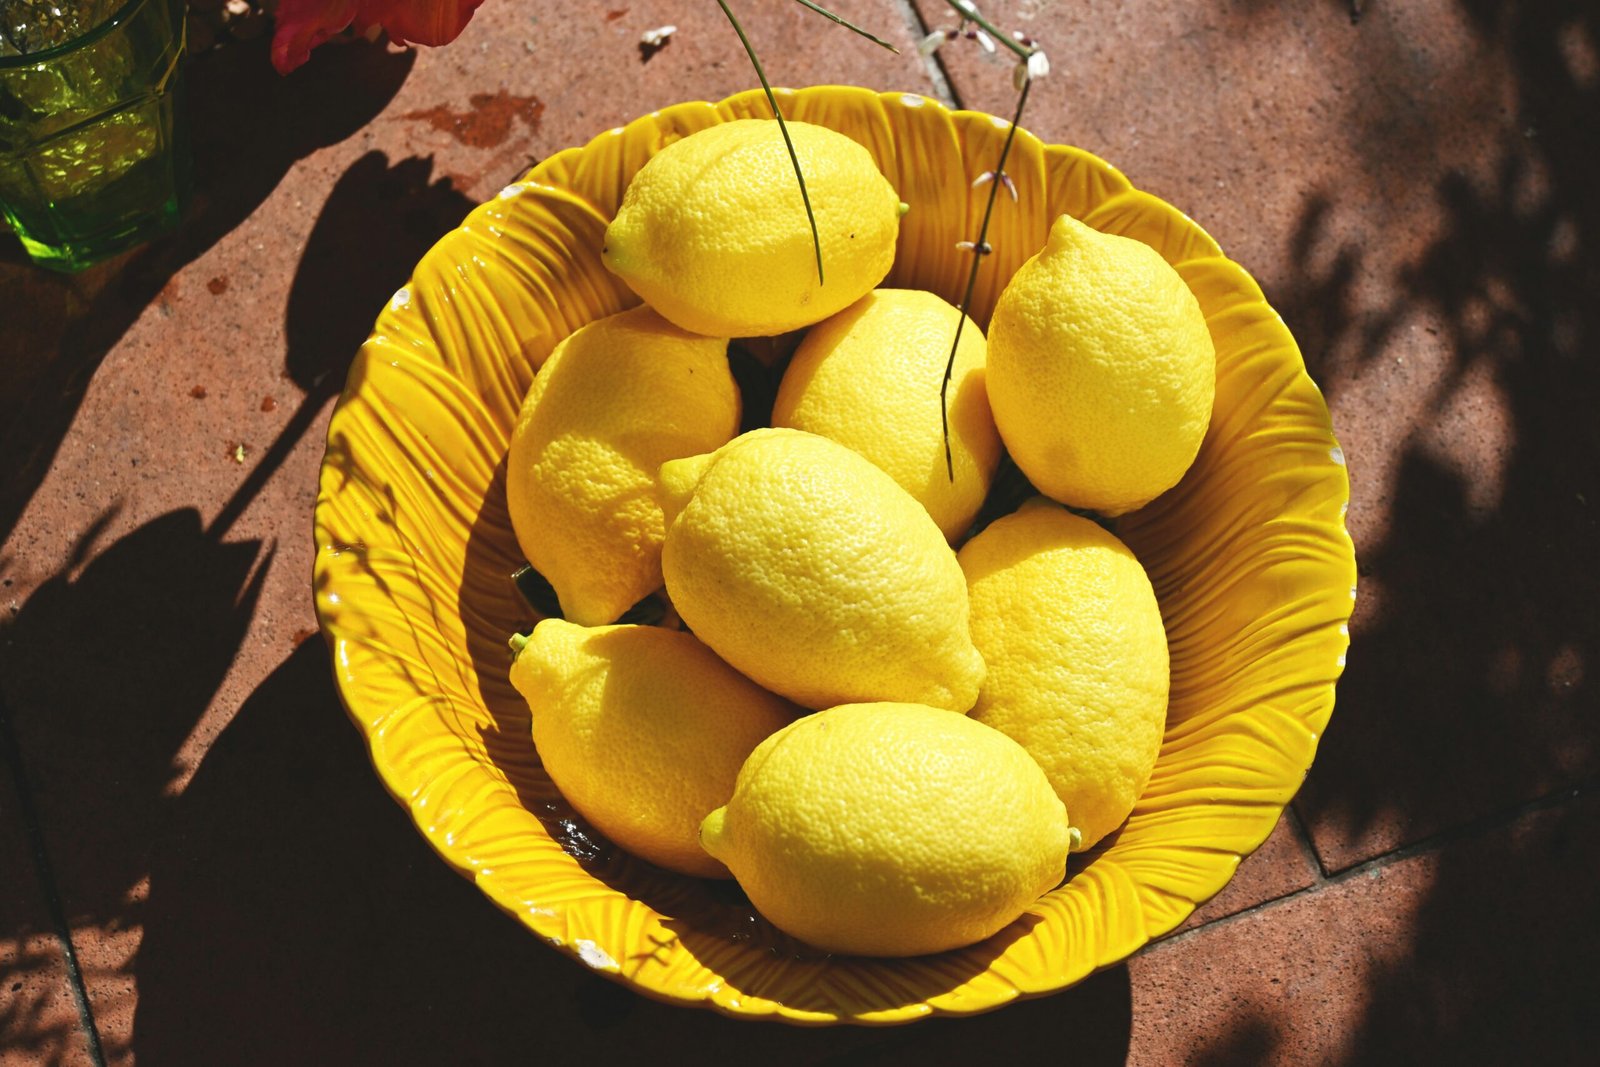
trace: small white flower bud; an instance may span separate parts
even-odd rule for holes
[[[1044,52],[1035,50],[1026,59],[1017,63],[1013,69],[1013,84],[1015,89],[1020,91],[1028,81],[1042,77],[1048,74],[1050,68]]]

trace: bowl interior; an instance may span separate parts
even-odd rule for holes
[[[582,822],[544,776],[531,742],[528,709],[508,684],[506,638],[535,619],[509,579],[521,562],[504,505],[504,458],[521,397],[554,344],[582,324],[639,302],[600,262],[601,235],[634,171],[660,147],[714,122],[769,114],[759,92],[666,108],[546,160],[438,242],[379,316],[331,421],[316,513],[316,601],[342,695],[384,782],[439,853],[533,931],[586,965],[656,997],[799,1022],[897,1022],[937,1013],[967,1013],[1068,986],[1178,926],[1268,834],[1310,765],[1344,659],[1355,578],[1353,550],[1342,523],[1349,485],[1326,408],[1286,328],[1250,278],[1192,221],[1093,156],[1018,132],[1008,167],[1019,197],[999,199],[972,312],[982,326],[1010,274],[1044,244],[1050,222],[1061,213],[1153,245],[1198,295],[1218,348],[1218,391],[1212,427],[1185,481],[1116,527],[1148,568],[1168,627],[1173,679],[1167,732],[1151,783],[1124,828],[1070,866],[1069,879],[996,936],[966,949],[903,961],[823,956],[784,936],[753,912],[734,886],[675,876],[624,854]],[[951,111],[919,96],[827,87],[779,94],[786,116],[839,129],[867,147],[907,204],[889,286],[928,289],[959,303],[970,260],[955,244],[976,236],[989,188],[970,183],[995,165],[1008,124],[987,115]]]

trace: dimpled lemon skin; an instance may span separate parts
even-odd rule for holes
[[[774,405],[771,424],[813,432],[843,444],[875,463],[924,506],[950,542],[967,532],[991,486],[1002,449],[983,384],[986,347],[982,332],[969,318],[964,322],[948,391],[952,477],[946,463],[939,407],[941,384],[961,312],[935,294],[917,290],[879,289],[807,332],[787,368]]]
[[[1070,841],[1067,813],[1037,765],[1013,740],[968,718],[916,704],[879,703],[839,706],[804,717],[761,743],[741,770],[731,799],[701,825],[702,845],[728,866],[759,912],[784,932],[830,952],[875,956],[906,956],[943,951],[981,941],[1014,920],[1062,879]]]
[[[1123,823],[1147,785],[1162,742],[1169,690],[1168,644],[1155,594],[1142,565],[1122,542],[1095,523],[1038,497],[993,523],[961,548],[959,559],[969,581],[973,636],[989,668],[972,717],[1016,739],[1043,768],[1082,834],[1081,848],[1089,848]]]
[[[798,430],[767,428],[745,433],[711,455],[670,462],[661,469],[661,498],[669,520],[661,563],[668,593],[685,624],[727,662],[763,686],[809,708],[857,701],[902,700],[965,713],[975,701],[984,666],[970,639],[965,581],[951,549],[926,511],[885,473],[842,445]]]
[[[824,281],[819,284],[814,239],[788,152],[776,120],[745,119],[719,124],[691,134],[659,151],[635,175],[605,236],[602,261],[650,305],[682,328],[707,335],[732,337],[774,335],[815,323],[850,305],[884,278],[892,264],[899,223],[899,199],[865,148],[841,133],[807,123],[789,122],[787,127],[804,174],[821,247]]]
[[[793,720],[799,709],[737,674],[688,632],[627,625],[587,628],[551,618],[539,623],[513,662],[510,679],[531,708],[533,740],[547,774],[572,806],[618,846],[655,864],[694,877],[727,878],[727,868],[704,852],[697,839],[705,813],[731,798],[740,766],[760,741]]]
[[[1199,303],[1178,274],[1153,248],[1132,239],[1100,233],[1064,214],[1053,225],[1045,248],[1020,268],[1000,296],[990,321],[987,388],[998,431],[1018,466],[1040,492],[1070,506],[1116,515],[1140,507],[1176,484],[1194,460],[1209,423],[1215,388],[1215,350]]]
[[[686,333],[666,322],[645,306],[589,323],[558,344],[532,383],[514,428],[507,468],[507,505],[515,534],[525,559],[553,585],[565,618],[588,626],[608,623],[661,586],[660,555],[665,520],[653,489],[660,463],[718,447],[739,432],[741,396],[727,364],[726,342]]]

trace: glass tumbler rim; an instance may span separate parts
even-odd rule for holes
[[[162,0],[125,0],[110,15],[87,31],[65,42],[40,51],[0,57],[0,72],[43,64],[96,42],[126,22],[135,12],[151,2],[162,2]]]

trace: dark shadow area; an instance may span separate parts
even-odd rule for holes
[[[445,180],[431,181],[431,161],[409,158],[393,165],[375,151],[355,162],[334,187],[313,230],[288,300],[286,374],[304,393],[300,406],[207,528],[194,510],[172,511],[103,547],[98,543],[119,510],[113,505],[83,536],[64,572],[39,587],[18,614],[0,623],[0,672],[45,836],[52,842],[51,862],[71,926],[115,931],[147,924],[138,889],[163,849],[184,849],[178,797],[173,795],[176,755],[209,706],[243,645],[273,550],[254,542],[228,543],[223,538],[336,394],[376,314],[432,242],[458,224],[472,205]],[[175,269],[225,230],[200,239],[187,230],[173,238],[180,251],[153,247],[142,253]],[[111,346],[127,323],[100,334],[92,313],[68,327]],[[278,178],[264,175],[251,196],[229,201],[246,214]],[[244,217],[225,207],[222,215],[198,214],[189,225]],[[327,125],[303,149],[345,134]],[[362,50],[340,50],[360,67]],[[61,410],[64,430],[77,397]],[[84,365],[86,383],[99,354]]]
[[[1376,353],[1390,336],[1402,308],[1390,307],[1377,314],[1361,315],[1357,310],[1354,292],[1363,252],[1351,243],[1340,247],[1329,264],[1315,268],[1311,265],[1318,245],[1327,238],[1334,201],[1326,189],[1313,192],[1302,205],[1296,229],[1289,242],[1289,262],[1299,268],[1286,285],[1270,294],[1273,304],[1284,317],[1299,344],[1310,376],[1325,390],[1335,352],[1352,347],[1364,353]]]
[[[668,37],[658,41],[642,40],[638,43],[637,48],[641,64],[647,63],[659,53],[670,45],[672,39]]]
[[[213,523],[213,531],[220,535],[227,530],[296,447],[324,407],[342,389],[350,363],[371,330],[378,313],[431,245],[459,224],[473,205],[447,178],[433,180],[431,159],[410,157],[390,165],[384,153],[371,150],[350,166],[333,187],[312,231],[290,291],[286,316],[286,376],[304,393],[297,408]]]
[[[1448,173],[1437,187],[1447,224],[1428,251],[1404,271],[1390,308],[1361,322],[1344,313],[1350,249],[1283,306],[1285,317],[1301,336],[1313,368],[1345,329],[1359,329],[1361,359],[1395,358],[1384,344],[1393,322],[1419,312],[1438,322],[1449,364],[1427,396],[1427,412],[1399,457],[1383,540],[1358,546],[1359,567],[1373,605],[1360,611],[1334,717],[1297,808],[1308,823],[1356,837],[1398,820],[1401,843],[1600,775],[1600,723],[1595,716],[1600,617],[1600,401],[1600,223],[1600,88],[1574,83],[1561,42],[1577,34],[1600,43],[1600,13],[1590,4],[1477,5],[1472,14],[1510,47],[1524,106],[1503,142],[1489,184]],[[1425,440],[1456,406],[1467,383],[1488,378],[1508,427],[1501,471],[1458,469]],[[1490,434],[1501,412],[1469,409]],[[1323,208],[1313,201],[1305,219],[1314,228]]]
[[[1600,9],[1586,0],[1544,3],[1462,0],[1461,9],[1515,77],[1518,111],[1506,117],[1485,171],[1433,176],[1445,222],[1424,252],[1401,270],[1386,305],[1357,312],[1353,289],[1366,248],[1348,244],[1320,268],[1306,262],[1329,210],[1326,195],[1308,201],[1293,246],[1304,279],[1277,302],[1320,378],[1334,349],[1358,353],[1333,383],[1383,373],[1401,355],[1442,348],[1447,361],[1438,377],[1390,379],[1427,403],[1398,453],[1392,481],[1377,501],[1387,513],[1381,537],[1357,545],[1362,593],[1336,709],[1297,807],[1327,868],[1336,870],[1438,834],[1438,851],[1391,862],[1425,887],[1395,959],[1374,968],[1363,996],[1367,1011],[1344,1062],[1583,1062],[1591,1058],[1600,1027],[1577,998],[1588,985],[1597,946],[1591,914],[1600,840],[1593,801],[1577,799],[1600,779],[1600,327]],[[1374,133],[1372,153],[1398,151]],[[1361,414],[1381,426],[1383,411]]]
[[[176,754],[201,717],[244,640],[273,550],[252,541],[224,545],[208,537],[195,510],[180,510],[161,515],[97,552],[93,530],[77,548],[72,566],[40,587],[0,631],[0,670],[17,747],[26,758],[27,779],[57,885],[62,890],[64,921],[73,927],[136,928],[144,919],[137,889],[149,871],[152,852],[170,829]],[[8,965],[0,968],[0,986],[16,980]],[[31,1040],[25,1026],[15,1039]]]
[[[1415,917],[1409,955],[1401,964],[1379,974],[1367,993],[1370,1007],[1351,1045],[1348,1063],[1579,1064],[1592,1062],[1600,1035],[1600,1018],[1592,1011],[1593,965],[1600,952],[1600,930],[1594,922],[1594,886],[1600,878],[1600,805],[1589,795],[1541,812],[1441,853],[1431,889]]]
[[[651,1001],[599,977],[531,935],[437,857],[377,782],[357,732],[347,720],[332,687],[329,655],[319,641],[304,644],[251,696],[210,750],[186,792],[172,804],[171,829],[152,854],[144,938],[135,975],[140,993],[132,1050],[142,1062],[268,1065],[290,1063],[501,1064],[518,1050],[552,1062],[624,1062],[682,1055],[703,1063],[754,1057],[777,1063],[862,1062],[913,1055],[941,1062],[976,1058],[998,1043],[1041,1050],[1071,1046],[1076,1063],[1124,1062],[1131,1002],[1126,968],[1113,969],[1060,996],[1024,1003],[971,1021],[935,1022],[898,1030],[804,1030],[746,1023]]]
[[[1276,1023],[1266,1016],[1253,1015],[1248,1018],[1236,1018],[1231,1021],[1227,1038],[1208,1047],[1191,1061],[1191,1067],[1237,1067],[1244,1065],[1274,1062],[1272,1054],[1281,1041],[1280,1032]]]
[[[49,1067],[75,1062],[86,1041],[75,1011],[70,1010],[71,993],[64,976],[64,961],[57,932],[61,925],[59,909],[53,906],[43,878],[37,877],[42,841],[31,830],[33,812],[25,782],[27,777],[13,733],[9,708],[0,692],[0,1049],[29,1063]]]
[[[371,150],[353,163],[334,186],[312,232],[291,289],[286,314],[287,345],[286,373],[302,390],[311,391],[331,376],[342,382],[347,365],[366,338],[380,309],[406,280],[423,254],[439,239],[458,225],[474,205],[445,178],[433,179],[431,159],[412,157],[390,163],[382,152]]]
[[[318,641],[304,644],[252,695],[213,746],[171,816],[172,832],[152,856],[143,941],[134,972],[140,996],[133,1030],[133,1052],[148,1062],[270,1064],[301,1062],[495,1062],[504,1047],[538,1047],[540,1003],[555,992],[538,969],[566,962],[528,937],[429,851],[401,809],[383,792],[332,687],[328,654]],[[513,989],[512,974],[526,976],[522,989]]]
[[[172,235],[74,276],[58,276],[28,265],[15,248],[0,264],[4,329],[0,329],[0,449],[9,459],[0,472],[0,530],[10,530],[47,471],[100,361],[181,268],[205,252],[255,211],[296,161],[318,149],[347,139],[380,112],[404,82],[415,58],[413,53],[388,54],[382,44],[322,50],[290,78],[277,75],[267,59],[266,37],[196,56],[187,65],[187,96],[194,153],[194,195],[179,229]]]

